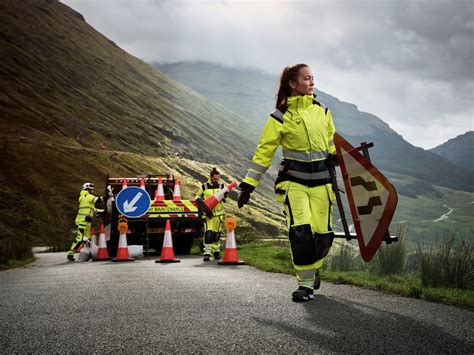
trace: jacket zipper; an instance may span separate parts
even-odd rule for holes
[[[297,109],[299,115],[300,115],[303,122],[304,127],[307,134],[308,143],[310,148],[310,159],[311,157],[312,148],[311,143],[309,133],[307,126],[304,119],[303,115],[300,114],[300,108],[299,110],[300,102],[301,98],[298,98],[298,102]],[[310,161],[310,173],[312,173],[312,166]]]

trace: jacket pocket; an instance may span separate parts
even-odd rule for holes
[[[284,203],[286,198],[289,186],[290,181],[285,181],[278,183],[275,187],[276,199],[278,203]]]

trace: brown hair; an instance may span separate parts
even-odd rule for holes
[[[214,167],[213,167],[210,173],[210,175],[211,177],[215,175],[220,175],[220,172]]]
[[[290,80],[296,81],[298,77],[300,69],[304,67],[308,67],[309,66],[303,63],[299,63],[301,64],[296,64],[292,66],[287,66],[284,68],[280,77],[280,84],[276,98],[276,108],[286,104],[287,99],[291,94],[291,88],[289,84]]]

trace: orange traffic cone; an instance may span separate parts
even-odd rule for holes
[[[91,241],[89,241],[93,244],[97,245],[97,239],[96,232],[94,227],[92,227],[91,232]]]
[[[195,200],[199,207],[205,212],[207,216],[213,216],[212,211],[220,201],[224,198],[225,194],[234,188],[237,184],[236,182],[232,182],[232,183],[228,185],[222,189],[212,196],[208,197],[207,199],[203,201],[202,199],[198,198]]]
[[[128,249],[126,233],[128,229],[128,225],[127,223],[123,221],[119,221],[118,228],[120,233],[120,237],[119,242],[116,258],[115,258],[111,260],[115,262],[130,261],[134,261],[135,259],[129,257],[129,251]]]
[[[165,198],[164,194],[162,178],[160,177],[159,176],[158,185],[158,186],[156,190],[155,191],[154,201],[161,201],[165,200]]]
[[[170,222],[171,221],[167,220],[165,230],[162,250],[161,255],[159,260],[155,260],[156,263],[165,263],[180,262],[180,260],[176,259],[175,256],[173,248],[171,231]]]
[[[103,223],[100,227],[99,242],[99,248],[97,254],[95,258],[93,258],[93,261],[98,261],[109,260],[111,259],[108,254],[106,239]]]
[[[233,217],[227,217],[224,223],[227,230],[227,234],[226,243],[223,260],[218,262],[219,265],[245,265],[245,261],[239,261],[234,231],[237,223],[236,219]]]
[[[128,188],[127,187],[127,182],[126,177],[123,178],[122,189]]]
[[[144,190],[146,190],[145,185],[145,183],[144,178],[140,178],[140,188]]]
[[[179,183],[179,179],[177,178],[175,178],[175,182],[173,194],[173,201],[181,201],[180,188]]]

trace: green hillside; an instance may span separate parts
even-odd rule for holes
[[[52,244],[63,245],[70,242],[78,195],[83,182],[91,180],[98,185],[97,194],[104,190],[106,175],[125,176],[165,173],[176,174],[183,182],[183,197],[194,197],[199,181],[205,179],[211,166],[218,166],[229,181],[244,175],[253,141],[249,138],[253,131],[245,119],[183,85],[171,79],[154,68],[127,53],[88,25],[81,15],[58,1],[1,1],[0,6],[0,51],[0,138],[2,153],[0,164],[1,197],[4,202],[0,207],[0,244],[7,238],[23,238],[32,240],[34,244]],[[262,221],[263,229],[258,231],[247,221],[240,222],[250,231],[269,236],[279,232],[281,217],[275,218],[273,212],[256,208],[254,217]],[[267,200],[262,196],[257,196],[255,204]],[[231,210],[236,206],[233,202],[229,206]]]

